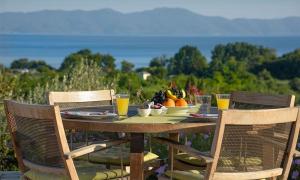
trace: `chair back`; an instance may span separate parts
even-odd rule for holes
[[[287,179],[296,145],[299,132],[300,121],[300,117],[298,108],[283,108],[279,109],[257,110],[229,110],[220,112],[220,118],[216,128],[214,140],[211,155],[215,158],[208,173],[209,179],[215,178],[226,179],[259,179],[283,175],[283,179]]]
[[[293,95],[274,95],[258,93],[249,92],[241,91],[236,91],[238,92],[234,92],[231,94],[230,103],[230,108],[233,109],[266,109],[279,108],[290,107],[294,107],[295,100],[295,96]]]
[[[48,103],[51,105],[59,105],[61,109],[66,109],[70,108],[83,107],[95,106],[108,105],[112,105],[113,101],[115,98],[115,94],[114,90],[98,90],[96,91],[81,91],[61,92],[49,92],[48,95]]]
[[[11,135],[20,170],[24,173],[28,170],[33,169],[35,170],[59,174],[68,174],[68,169],[75,169],[72,159],[68,159],[68,165],[66,165],[66,161],[63,154],[70,151],[67,143],[60,114],[59,106],[39,105],[35,105],[23,104],[6,100],[4,102],[8,125]]]

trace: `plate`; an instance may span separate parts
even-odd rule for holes
[[[196,118],[218,118],[218,114],[192,114],[194,113],[190,114],[191,117]]]
[[[166,107],[168,108],[167,113],[167,114],[182,115],[180,114],[184,115],[188,113],[188,111],[192,108],[189,106],[185,106],[187,107]]]
[[[188,113],[198,113],[200,109],[200,105],[189,105],[189,107],[188,105],[189,109]]]
[[[114,113],[104,112],[96,112],[80,111],[63,111],[65,112],[61,112],[61,114],[63,117],[70,118],[75,118],[79,119],[77,118],[92,119],[102,119],[113,118],[117,116],[118,115]]]
[[[213,122],[215,123],[218,119],[218,114],[201,114],[191,113],[187,119],[186,121],[189,122],[197,122],[208,123]]]

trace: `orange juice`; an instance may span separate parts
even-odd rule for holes
[[[127,97],[117,97],[116,100],[117,107],[117,111],[119,116],[127,116],[129,103],[129,98]]]
[[[218,109],[225,110],[229,108],[229,99],[221,99],[217,98],[217,103]]]

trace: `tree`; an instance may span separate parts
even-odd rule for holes
[[[296,91],[300,91],[300,78],[295,78],[291,80],[289,84],[290,84],[291,88],[295,90]]]
[[[166,66],[169,60],[165,55],[161,55],[163,56],[156,57],[151,60],[149,64],[149,68],[146,69],[146,71],[150,72],[152,76],[154,76],[158,78],[164,78],[167,76],[168,72],[168,69],[167,71]]]
[[[122,74],[119,79],[118,84],[118,91],[123,92],[127,91],[130,92],[134,97],[134,92],[141,87],[141,79],[138,75],[138,74],[132,72],[130,73]]]
[[[34,69],[38,70],[42,69],[45,70],[45,69],[49,70],[53,70],[54,68],[49,65],[44,61],[40,60],[34,61],[36,60],[29,60],[26,58],[20,58],[22,59],[14,60],[11,64],[11,69]]]
[[[258,65],[275,60],[276,58],[276,54],[274,49],[264,48],[266,47],[254,45],[247,43],[241,42],[237,42],[235,43],[229,43],[225,45],[221,44],[216,46],[215,47],[212,52],[212,60],[210,64],[210,71],[212,72],[221,69],[223,64],[227,62],[229,60],[233,58],[237,61],[240,62],[245,62],[246,64],[247,69],[250,70],[254,68]]]
[[[165,55],[161,55],[163,56],[156,57],[151,60],[149,66],[152,67],[165,67],[168,61],[168,59]]]
[[[15,60],[12,62],[10,68],[13,69],[28,69],[29,67],[29,60],[26,58],[20,58],[22,59]]]
[[[89,61],[86,63],[90,64],[94,64],[94,63],[98,64],[98,66],[102,68],[104,72],[109,73],[111,73],[115,71],[115,66],[116,68],[114,57],[108,54],[104,54],[97,53],[93,54],[89,49],[84,49],[74,53],[73,53],[65,58],[60,68],[61,71],[65,71],[71,69],[72,69],[84,61]]]
[[[134,64],[129,62],[125,60],[124,59],[121,63],[121,71],[126,73],[131,72],[132,72],[133,68],[134,68]]]
[[[168,64],[169,73],[172,74],[193,74],[198,75],[200,76],[205,74],[205,71],[207,67],[207,63],[206,59],[196,47],[187,45],[180,48],[180,49],[178,53],[176,53],[174,57],[170,59],[169,66]]]
[[[115,58],[112,56],[108,54],[103,55],[99,54],[98,54],[100,57],[100,63],[99,63],[101,68],[107,73],[112,73],[114,72],[116,67],[115,62]]]
[[[280,57],[275,61],[269,62],[267,62],[260,66],[259,69],[267,69],[272,75],[273,76],[280,79],[292,79],[298,77],[300,77],[300,49],[296,49],[295,51],[285,54]]]
[[[163,67],[152,67],[150,68],[146,71],[150,72],[151,76],[154,76],[162,79],[165,78],[166,78],[167,74],[167,69]]]

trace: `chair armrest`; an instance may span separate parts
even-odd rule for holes
[[[296,150],[295,149],[294,157],[300,157],[300,151]]]
[[[153,137],[154,141],[165,144],[181,151],[182,151],[186,152],[195,157],[201,159],[205,160],[206,163],[210,163],[213,162],[213,158],[211,156],[207,156],[207,154],[206,154],[188,146],[180,144],[179,142],[174,141],[167,138],[159,137]]]
[[[64,154],[65,158],[69,159],[70,158],[75,158],[89,153],[106,149],[116,145],[122,144],[128,142],[128,139],[117,139],[119,140],[115,140],[104,142],[102,143],[89,145],[72,151]]]

